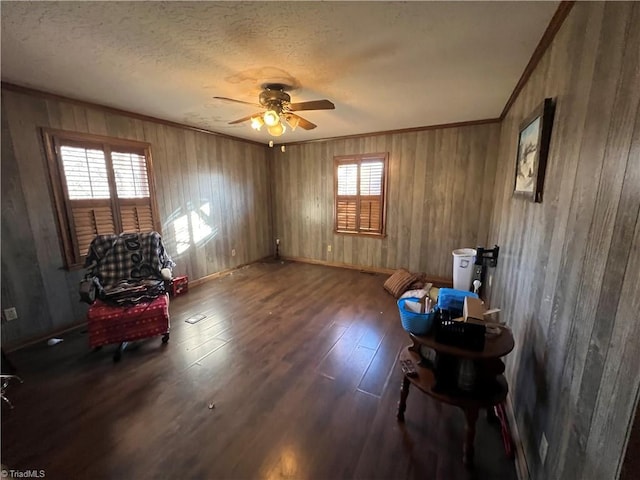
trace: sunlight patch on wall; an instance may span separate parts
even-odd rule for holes
[[[206,244],[218,234],[218,228],[213,225],[210,202],[207,201],[196,207],[189,202],[186,208],[180,208],[172,213],[167,221],[163,225],[164,238],[167,248],[170,253],[178,256],[185,253],[192,247],[200,247]]]

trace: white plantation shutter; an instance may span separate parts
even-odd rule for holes
[[[350,165],[339,165],[337,169],[338,181],[338,195],[343,196],[349,195],[353,196],[357,195],[357,187],[358,167],[355,163]]]
[[[61,146],[60,153],[62,160],[69,199],[73,200],[80,199],[110,199],[109,184],[105,159],[104,152],[100,150],[68,146]]]
[[[60,144],[59,153],[63,168],[66,187],[71,233],[75,239],[75,249],[79,252],[87,252],[90,243],[97,234],[108,234],[116,231],[112,207],[110,188],[104,151],[100,148]]]
[[[361,231],[380,233],[382,230],[381,222],[382,216],[382,203],[381,199],[384,176],[384,162],[380,161],[363,161],[360,166],[360,221],[359,225]]]
[[[158,230],[149,161],[149,145],[138,142],[67,132],[44,130],[44,135],[62,243],[67,266],[82,264],[92,240],[96,235],[129,232],[147,232]]]
[[[358,233],[384,235],[385,176],[387,161],[387,154],[377,154],[373,155],[362,155],[350,157],[338,157],[334,160],[335,166],[335,231],[342,233]]]
[[[382,194],[382,186],[384,167],[384,162],[363,162],[360,166],[360,195],[365,196],[369,196],[374,195],[378,196]]]
[[[146,232],[154,230],[153,225],[153,216],[148,178],[147,164],[145,156],[136,153],[120,152],[113,151],[111,156],[117,191],[117,195],[120,200],[120,212],[123,232]],[[138,201],[129,201],[134,198]]]
[[[145,198],[150,196],[147,172],[146,158],[142,155],[132,153],[112,152],[112,163],[115,176],[118,198]]]

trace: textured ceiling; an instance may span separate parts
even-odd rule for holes
[[[261,84],[271,81],[287,82],[299,88],[290,92],[293,102],[327,98],[336,105],[336,110],[299,112],[319,127],[313,130],[288,131],[275,142],[280,143],[498,117],[556,9],[559,2],[242,2],[2,2],[2,79],[9,82],[261,142],[272,139],[265,131],[256,132],[246,123],[228,126],[228,122],[260,110],[254,107],[215,100],[212,96],[225,96],[256,103]]]

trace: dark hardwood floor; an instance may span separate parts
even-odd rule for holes
[[[162,346],[159,336],[125,351],[121,363],[112,363],[113,346],[91,353],[86,333],[79,329],[66,335],[63,342],[51,348],[44,343],[9,354],[25,384],[12,386],[8,393],[16,409],[2,408],[2,463],[12,469],[45,469],[48,478],[117,479],[171,478],[296,479],[390,478],[451,479],[516,479],[514,463],[506,458],[497,425],[489,424],[483,414],[478,421],[475,470],[469,471],[462,464],[464,417],[459,409],[440,404],[413,388],[409,395],[404,425],[396,423],[396,411],[402,374],[395,364],[400,349],[411,342],[400,324],[395,300],[381,288],[386,276],[314,265],[286,263],[258,263],[190,290],[188,294],[172,299],[170,308],[172,328],[170,344]],[[189,316],[201,313],[207,317],[194,325],[184,322]]]

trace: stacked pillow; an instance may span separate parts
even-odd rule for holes
[[[415,282],[418,277],[418,275],[410,273],[410,272],[404,269],[399,269],[390,277],[384,282],[384,288],[392,295],[396,298],[398,298],[408,289],[411,284]]]

